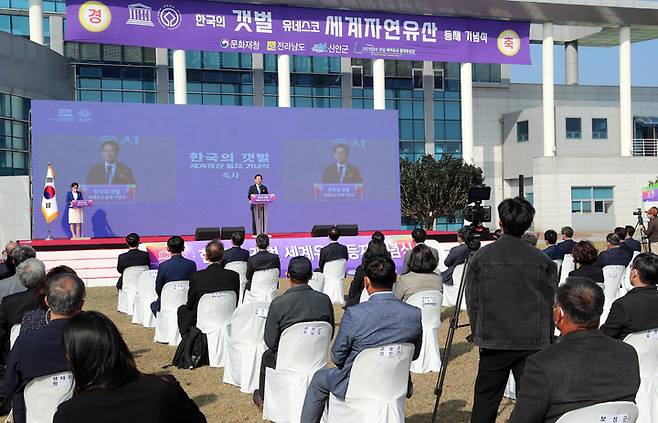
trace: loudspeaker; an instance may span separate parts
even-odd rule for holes
[[[348,224],[346,225],[337,225],[337,227],[341,232],[341,236],[357,236],[358,234],[358,225],[354,224]]]
[[[335,225],[314,225],[311,232],[312,237],[327,237],[329,230]]]
[[[195,240],[199,241],[200,240],[211,240],[219,238],[220,234],[220,227],[200,227],[196,228],[195,235]]]
[[[242,233],[242,234],[244,238],[245,232],[245,227],[241,226],[237,227],[222,227],[221,232],[221,238],[222,240],[226,240],[231,239],[232,235],[237,232]]]
[[[358,235],[358,225],[354,224],[348,224],[346,225],[335,225],[339,229],[341,232],[341,236],[354,236]],[[318,225],[314,225],[311,233],[312,237],[327,237],[329,231],[334,225]]]

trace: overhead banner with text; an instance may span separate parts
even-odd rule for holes
[[[509,21],[320,9],[219,2],[179,0],[146,0],[142,2],[118,0],[92,1],[73,0],[67,2],[66,41],[73,41],[178,49],[249,53],[280,54],[403,60],[424,60],[454,62],[530,64],[529,39],[529,22]]]

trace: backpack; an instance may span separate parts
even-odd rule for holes
[[[193,369],[209,364],[208,347],[206,334],[202,333],[197,327],[193,326],[183,337],[178,347],[172,360],[172,365],[182,369]]]

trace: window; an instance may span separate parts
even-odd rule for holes
[[[415,89],[423,89],[423,76],[422,69],[412,69],[413,87]]]
[[[28,169],[29,157],[28,146],[29,133],[28,124],[28,117],[31,104],[30,99],[3,93],[0,92],[0,176],[13,175],[28,175]]]
[[[582,139],[581,122],[581,118],[566,118],[566,139]]]
[[[351,67],[352,73],[352,87],[355,88],[363,88],[363,66],[353,66]]]
[[[529,123],[526,119],[526,121],[517,122],[517,142],[525,142],[529,141]]]
[[[608,139],[608,134],[607,119],[605,118],[592,118],[592,139]]]
[[[613,187],[571,187],[571,202],[572,213],[612,213],[613,199]]]
[[[444,70],[442,69],[435,69],[434,72],[434,90],[443,90],[444,88]]]

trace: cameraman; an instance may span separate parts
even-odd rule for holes
[[[645,233],[649,243],[649,250],[651,251],[658,250],[658,219],[655,218],[658,214],[658,207],[652,207],[646,211],[649,221]]]
[[[471,419],[472,423],[494,423],[509,375],[510,369],[513,373],[518,389],[526,358],[551,344],[553,332],[552,310],[554,293],[557,286],[557,271],[555,263],[540,250],[523,241],[521,237],[532,224],[535,212],[533,206],[523,198],[505,199],[497,208],[503,234],[496,242],[483,247],[473,255],[467,270],[465,293],[473,340],[480,350],[480,358],[474,393],[474,404]]]

